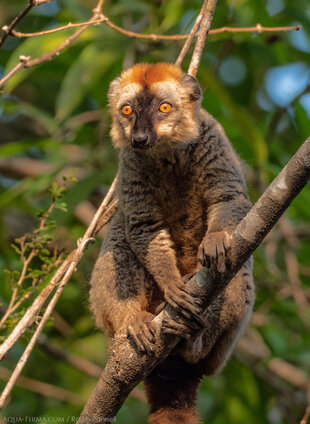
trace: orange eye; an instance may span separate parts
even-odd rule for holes
[[[172,108],[171,104],[167,103],[162,103],[159,108],[160,111],[164,113],[168,113],[171,109]]]
[[[127,116],[131,114],[133,111],[132,107],[129,105],[124,105],[121,110],[122,110],[122,113]]]

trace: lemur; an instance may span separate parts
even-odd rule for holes
[[[177,349],[144,380],[150,408],[150,422],[154,424],[197,424],[199,419],[195,406],[198,388],[203,375],[212,375],[222,368],[251,316],[255,296],[251,260],[246,263],[220,295],[206,310],[202,310],[200,300],[189,292],[183,277],[196,271],[204,264],[212,274],[224,271],[229,264],[230,234],[251,207],[239,159],[219,123],[201,107],[201,90],[195,78],[182,72],[180,67],[169,63],[148,64],[140,63],[123,72],[110,85],[108,96],[112,120],[111,137],[115,147],[119,150],[119,174],[117,192],[119,207],[109,226],[91,278],[90,304],[98,326],[106,332],[108,338],[126,334],[140,351],[151,354],[155,347],[155,325],[152,321],[158,307],[164,300],[178,311],[176,320],[166,319],[161,330],[183,337]],[[189,330],[201,319],[205,320],[194,339],[188,339]]]

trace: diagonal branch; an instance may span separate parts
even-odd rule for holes
[[[36,0],[28,0],[28,4],[27,5],[13,20],[9,25],[6,25],[2,27],[3,32],[2,36],[0,40],[0,47],[1,47],[7,38],[8,36],[12,34],[12,31],[15,27],[29,12],[36,4]]]
[[[206,9],[204,13],[201,21],[200,30],[197,39],[193,55],[189,66],[188,73],[193,76],[196,76],[200,62],[201,57],[202,53],[205,43],[206,37],[209,31],[211,24],[217,0],[207,0]]]
[[[202,298],[206,309],[251,255],[300,191],[306,185],[310,178],[310,136],[266,190],[260,198],[237,227],[232,237],[232,246],[231,269],[221,276],[220,285],[218,278],[212,279],[206,268],[202,268],[196,275],[189,280],[190,289]],[[79,419],[79,423],[92,423],[95,419],[106,420],[111,420],[116,414],[130,392],[156,365],[166,358],[179,341],[179,338],[160,332],[161,324],[165,314],[170,314],[173,319],[175,312],[168,304],[164,309],[154,320],[157,324],[156,345],[156,354],[152,356],[138,352],[125,336],[113,339],[107,364],[96,386]]]
[[[197,35],[197,32],[201,23],[202,19],[203,19],[206,12],[206,8],[208,3],[208,0],[204,0],[203,6],[202,7],[194,24],[187,39],[186,40],[180,53],[175,63],[177,66],[181,66],[182,63],[184,58],[190,47],[193,40]]]

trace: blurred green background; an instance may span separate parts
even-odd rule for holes
[[[111,146],[109,135],[110,120],[107,109],[107,90],[110,82],[121,70],[139,62],[175,61],[183,42],[168,41],[152,42],[125,37],[102,24],[90,28],[71,46],[50,62],[17,73],[5,86],[0,101],[0,292],[2,312],[10,298],[11,286],[4,276],[3,269],[21,270],[20,260],[10,245],[14,239],[29,231],[37,224],[36,213],[50,204],[49,186],[74,169],[79,182],[71,184],[65,197],[69,212],[56,211],[53,216],[57,223],[54,235],[55,244],[70,251],[83,233],[92,214],[106,192],[117,170],[117,155]],[[292,32],[209,35],[197,76],[203,91],[203,106],[221,122],[239,155],[244,161],[251,199],[253,203],[310,133],[310,4],[305,0],[218,0],[212,27],[253,25],[276,26],[302,24],[302,30]],[[229,363],[219,376],[203,380],[199,396],[199,411],[204,422],[216,424],[293,424],[300,422],[307,405],[306,391],[289,381],[299,371],[309,376],[310,366],[310,186],[297,197],[268,239],[255,253],[256,306],[251,326]],[[37,417],[37,422],[74,422],[95,385],[95,378],[77,368],[57,358],[50,351],[53,346],[104,367],[106,359],[106,346],[103,334],[96,330],[87,303],[88,280],[101,243],[99,238],[88,250],[56,307],[52,324],[45,331],[45,342],[35,348],[22,374],[37,381],[14,387],[10,404],[1,412],[4,421],[13,416]],[[131,31],[164,34],[187,33],[190,28],[202,2],[191,0],[148,1],[138,0],[105,0],[103,11],[113,22]],[[95,0],[53,0],[49,3],[34,8],[17,28],[24,32],[34,32],[89,19]],[[0,52],[0,74],[4,74],[14,66],[21,54],[35,58],[59,45],[73,30],[27,39],[8,38]],[[116,418],[118,423],[147,423],[147,407],[139,392],[129,397]],[[0,0],[0,25],[8,24],[27,3],[21,0]],[[5,368],[12,370],[28,338],[29,334],[8,353],[0,369],[0,386],[4,387]],[[289,377],[283,379],[278,375],[286,370],[287,362],[295,366]],[[37,382],[49,383],[54,388],[44,391]],[[274,357],[284,361],[277,372]],[[189,61],[188,57],[182,68],[187,69]]]

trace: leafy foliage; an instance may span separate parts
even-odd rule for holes
[[[37,249],[41,252],[28,272],[29,282],[19,288],[21,297],[32,290],[32,282],[35,278],[38,290],[53,270],[49,267],[54,248],[71,250],[85,230],[86,211],[81,218],[81,202],[87,200],[97,207],[116,173],[117,156],[110,143],[106,93],[110,82],[122,69],[138,62],[174,61],[182,47],[182,42],[155,42],[129,38],[103,25],[92,26],[69,48],[49,62],[17,73],[6,85],[0,104],[0,268],[1,276],[0,296],[5,307],[23,269],[19,258],[22,243],[29,249]],[[309,134],[310,100],[309,90],[310,48],[310,8],[303,0],[276,0],[265,2],[254,0],[220,0],[217,6],[212,26],[252,26],[258,22],[265,26],[279,26],[300,23],[304,26],[300,33],[222,34],[209,35],[197,77],[204,93],[203,106],[221,122],[238,153],[245,162],[250,195],[254,201]],[[304,392],[267,371],[269,360],[279,356],[306,373],[310,372],[309,257],[310,188],[306,187],[291,205],[282,224],[275,229],[269,240],[255,252],[255,275],[257,286],[256,310],[251,327],[256,336],[254,343],[256,351],[263,345],[267,354],[263,360],[254,360],[239,350],[220,376],[203,381],[198,402],[205,422],[241,424],[253,423],[288,424],[300,422],[306,405]],[[57,306],[53,326],[45,330],[50,342],[103,366],[106,358],[106,345],[102,334],[96,331],[87,304],[87,282],[100,245],[99,240],[95,246],[88,250]],[[198,0],[186,1],[106,0],[103,11],[114,23],[131,30],[144,33],[173,34],[188,31],[201,4]],[[26,376],[64,388],[87,398],[95,384],[94,379],[71,366],[48,355],[37,346],[24,370]],[[84,0],[53,0],[47,4],[34,8],[18,27],[21,31],[32,32],[88,19],[95,3]],[[81,402],[65,402],[18,387],[13,390],[12,401],[5,409],[2,416],[35,416],[43,423],[49,417],[73,417],[78,415],[82,406]],[[73,30],[25,39],[8,38],[1,52],[1,72],[6,72],[12,68],[21,54],[37,57],[59,45]],[[145,405],[133,398],[129,398],[118,415],[117,423],[146,423],[147,409]],[[38,211],[50,208],[50,193],[57,201],[51,215],[55,227],[36,232]],[[19,0],[11,0],[2,7],[1,25],[7,24],[25,5]],[[5,367],[12,369],[24,346],[22,341],[9,354],[3,363]],[[63,193],[60,185],[63,176],[70,179],[70,169],[76,169],[77,181],[69,181],[67,193]],[[15,324],[31,300],[31,295],[6,325],[8,330]],[[14,250],[11,245],[15,239],[19,240]],[[186,70],[189,62],[188,57],[183,65]],[[13,270],[4,275],[3,269]],[[52,241],[47,237],[52,231]]]

